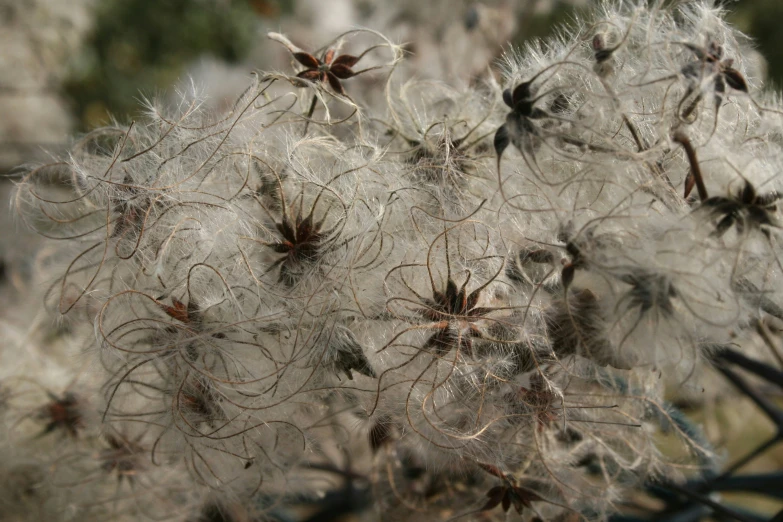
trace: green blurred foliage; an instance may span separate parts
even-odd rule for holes
[[[94,29],[81,53],[73,58],[70,78],[64,89],[73,102],[73,108],[83,130],[107,123],[110,115],[123,119],[134,116],[140,108],[138,101],[141,94],[150,95],[168,87],[180,77],[184,65],[201,55],[210,54],[231,63],[241,60],[258,38],[259,16],[274,16],[277,10],[271,1],[257,0],[97,0]]]
[[[513,44],[519,47],[529,40],[536,39],[544,39],[552,35],[553,31],[559,27],[564,27],[572,25],[574,20],[580,18],[588,12],[587,5],[578,7],[565,2],[556,1],[552,9],[547,11],[536,12],[533,8],[536,2],[523,3],[522,8],[518,15],[518,29]]]
[[[783,0],[743,0],[735,2],[724,2],[724,6],[729,12],[728,20],[755,41],[758,49],[768,62],[768,87],[779,89],[783,87]]]

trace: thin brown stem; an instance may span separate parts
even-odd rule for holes
[[[705,201],[709,197],[705,186],[695,150],[690,140],[683,132],[678,130],[673,134],[673,141],[681,145],[685,151],[689,161],[691,169],[691,174],[696,184],[701,201]]]
[[[308,111],[306,115],[305,127],[304,128],[303,137],[307,136],[307,132],[311,118],[314,112],[315,107],[317,103],[317,95],[314,95]]]

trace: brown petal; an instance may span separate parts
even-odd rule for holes
[[[323,63],[329,65],[327,64],[331,64],[335,54],[335,50],[333,49],[328,49],[324,55]]]
[[[298,52],[293,54],[294,58],[300,63],[305,66],[309,68],[316,69],[320,66],[319,60],[312,55],[308,53],[302,52]]]
[[[539,501],[543,500],[538,494],[534,492],[521,487],[513,487],[513,493],[515,497],[518,501],[520,505],[525,507],[532,508],[531,502],[535,501]],[[518,507],[516,511],[521,512],[521,507]]]
[[[504,151],[510,144],[510,139],[506,125],[504,124],[496,131],[493,144],[497,155],[498,161],[498,165],[500,164],[500,160]]]
[[[510,89],[505,89],[502,94],[502,97],[504,102],[508,107],[513,109],[514,108],[513,103],[512,93]]]
[[[748,86],[746,81],[741,73],[735,69],[731,68],[728,68],[723,71],[723,75],[725,79],[727,84],[732,88],[739,91],[744,92],[748,92]]]
[[[482,317],[492,312],[494,309],[487,307],[478,307],[469,309],[467,315],[471,317]]]
[[[169,316],[184,323],[190,322],[189,314],[185,305],[181,302],[176,299],[172,298],[173,306],[163,305],[165,304],[159,304],[160,308]]]
[[[521,103],[529,102],[532,96],[531,89],[531,81],[520,83],[513,91],[511,97],[513,105],[512,108],[516,109]]]
[[[460,312],[463,314],[478,315],[470,312],[473,312],[480,297],[481,291],[482,290],[478,289],[469,294],[466,299],[464,309]]]
[[[506,475],[499,468],[495,466],[490,464],[486,464],[478,462],[477,465],[485,471],[498,478],[505,479]]]
[[[297,237],[293,225],[287,215],[283,215],[283,217],[280,223],[276,223],[275,226],[281,234],[285,240],[292,242],[296,242]]]
[[[270,245],[269,245],[272,250],[277,253],[282,254],[286,254],[290,252],[293,248],[293,246],[289,241],[279,243]]]
[[[493,509],[498,506],[504,497],[505,491],[506,493],[506,488],[502,486],[496,486],[491,488],[486,495],[489,499],[485,504],[479,511],[488,511]]]
[[[331,65],[330,72],[340,79],[346,79],[351,78],[355,74],[349,66],[340,64]]]
[[[308,80],[314,82],[321,80],[321,72],[317,70],[309,69],[297,74],[297,77]]]
[[[428,350],[433,349],[437,355],[442,355],[448,353],[454,345],[461,341],[451,332],[447,329],[439,329],[436,333],[431,336],[423,346],[423,350]]]
[[[509,509],[511,504],[511,492],[507,489],[508,488],[504,489],[504,495],[502,499],[502,507],[504,512],[508,512]]]
[[[573,281],[576,267],[572,264],[569,264],[562,269],[561,276],[563,287],[567,290]]]
[[[447,306],[451,311],[458,310],[461,304],[461,298],[458,298],[459,290],[455,282],[450,278],[449,278],[447,282],[445,296]]]
[[[325,73],[326,77],[327,75],[328,82],[332,89],[337,93],[343,95],[347,95],[341,84],[339,80],[334,74],[330,73]]]
[[[186,310],[189,320],[193,320],[198,321],[200,318],[199,309],[197,305],[195,300],[191,298],[188,303]]]
[[[296,235],[299,240],[304,240],[308,239],[317,232],[313,227],[313,217],[311,212],[304,220],[298,222],[296,228]]]
[[[352,55],[340,55],[332,62],[332,66],[341,65],[341,66],[352,67],[358,62],[360,58]]]

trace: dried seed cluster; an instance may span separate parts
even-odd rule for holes
[[[741,38],[707,2],[694,2],[675,8],[641,2],[604,4],[590,20],[555,40],[507,53],[501,86],[490,74],[466,88],[406,79],[399,48],[371,30],[352,31],[314,53],[304,52],[281,34],[269,36],[292,52],[292,70],[260,75],[231,109],[219,114],[201,110],[198,96],[186,97],[174,112],[151,106],[146,121],[96,131],[82,139],[65,161],[30,169],[18,189],[16,207],[23,218],[61,246],[46,300],[52,309],[95,330],[82,355],[91,365],[79,393],[56,396],[32,419],[45,434],[77,447],[56,462],[53,482],[75,489],[70,506],[85,520],[107,516],[183,520],[261,520],[281,518],[286,509],[309,498],[349,491],[366,501],[353,506],[369,519],[504,518],[509,511],[527,520],[605,520],[629,491],[651,477],[710,471],[712,452],[663,399],[665,385],[695,387],[710,346],[753,346],[756,325],[781,302],[778,209],[783,161],[780,103],[759,90],[758,71]],[[661,454],[654,437],[661,430],[673,431],[694,459],[675,462]],[[86,450],[89,433],[105,430],[99,452]],[[77,413],[77,402],[90,396],[95,416]],[[48,183],[54,174],[71,180],[66,188]],[[105,475],[120,477],[109,493]],[[701,200],[689,196],[695,183]]]

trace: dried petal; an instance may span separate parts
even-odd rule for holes
[[[498,158],[498,165],[500,164],[500,160],[504,151],[510,144],[510,140],[507,127],[504,123],[495,133],[493,145]]]
[[[518,513],[521,514],[523,507],[532,508],[531,502],[543,500],[538,494],[534,492],[521,487],[513,487],[511,491],[513,498],[515,507]]]
[[[502,94],[503,100],[504,102],[508,107],[513,109],[513,104],[512,95],[510,89],[505,89]]]
[[[727,83],[732,89],[743,92],[748,92],[748,86],[746,81],[743,75],[738,71],[732,68],[727,68],[723,70],[723,75]]]
[[[326,74],[329,84],[333,90],[337,93],[341,95],[347,95],[341,84],[338,78],[330,72]]]
[[[312,55],[308,53],[304,52],[297,52],[293,54],[293,55],[296,60],[303,65],[311,69],[317,69],[321,65],[318,59]]]
[[[498,478],[505,479],[505,474],[497,467],[493,465],[481,463],[476,464],[485,471]]]
[[[498,506],[505,496],[506,490],[505,486],[495,486],[488,491],[486,495],[489,499],[485,504],[479,511],[488,511],[493,509]]]
[[[478,289],[468,295],[465,304],[465,308],[461,313],[468,313],[474,311],[480,297],[481,291]],[[470,315],[475,315],[474,313]]]
[[[429,338],[423,347],[425,350],[434,349],[436,354],[444,354],[451,350],[451,348],[459,343],[460,339],[452,332],[445,328],[439,330]]]
[[[276,223],[275,225],[277,229],[281,234],[283,238],[291,242],[296,242],[297,237],[295,231],[291,222],[287,215],[284,215],[280,223]]]
[[[756,200],[756,191],[752,184],[750,184],[747,180],[740,194],[740,201],[746,204],[753,204]]]
[[[301,240],[306,240],[312,236],[315,231],[313,225],[313,216],[311,212],[306,218],[297,224],[297,238]]]
[[[332,63],[332,70],[334,70],[334,66],[344,66],[349,68],[354,66],[358,62],[360,58],[352,55],[345,55],[345,54],[337,57]]]
[[[335,76],[340,79],[346,79],[351,78],[355,74],[349,66],[345,65],[338,64],[331,66],[330,71]]]
[[[308,69],[297,74],[297,77],[303,79],[313,82],[319,82],[322,78],[322,73],[317,70]]]
[[[353,379],[351,372],[353,370],[358,372],[363,375],[374,378],[376,375],[365,355],[361,346],[353,334],[349,329],[343,327],[339,327],[332,336],[330,349],[336,352],[335,368],[339,371],[345,372],[349,379]]]
[[[447,283],[445,296],[447,301],[446,306],[450,308],[452,312],[459,310],[461,303],[462,299],[459,295],[459,291],[456,284],[450,277]]]
[[[173,298],[172,299],[173,306],[164,305],[159,303],[159,307],[169,316],[184,323],[189,323],[190,319],[187,308],[184,303]]]
[[[508,488],[504,488],[504,495],[502,499],[502,508],[504,512],[508,512],[509,509],[511,504],[511,497],[510,492]]]
[[[512,94],[512,108],[517,109],[520,104],[526,103],[530,101],[531,93],[531,82],[523,82],[515,88]]]
[[[78,430],[83,427],[83,420],[78,398],[72,392],[65,393],[62,397],[58,397],[50,392],[46,392],[52,401],[41,409],[39,416],[49,421],[40,436],[50,433],[60,427],[74,437],[78,436]]]
[[[563,268],[561,275],[562,283],[566,289],[570,286],[573,281],[575,273],[575,267],[572,263]]]

